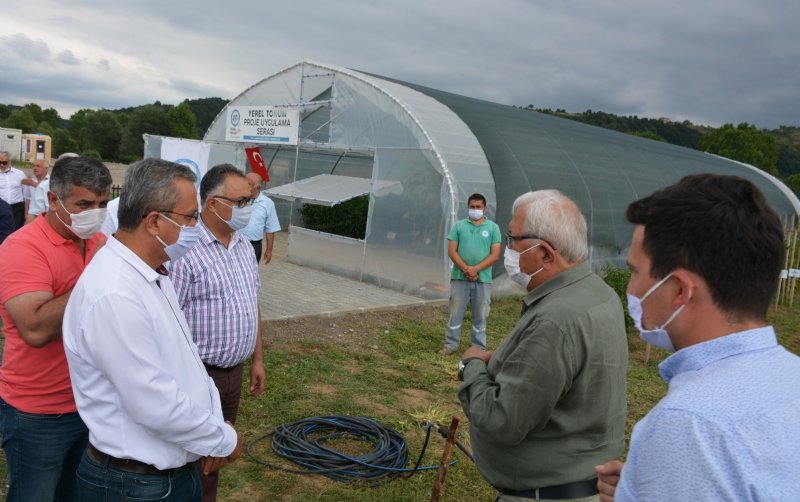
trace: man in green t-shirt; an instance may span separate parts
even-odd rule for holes
[[[485,217],[486,200],[483,195],[477,193],[470,196],[468,200],[469,217],[455,223],[448,236],[448,254],[453,263],[450,288],[450,315],[446,329],[444,347],[438,352],[443,355],[453,354],[458,347],[461,336],[461,328],[468,301],[472,304],[472,319],[471,342],[473,346],[486,350],[486,321],[490,308],[492,275],[491,266],[499,259],[501,247],[501,235],[498,225]]]

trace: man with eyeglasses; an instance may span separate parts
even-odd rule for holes
[[[470,432],[476,466],[483,477],[499,491],[497,501],[515,502],[523,499],[599,501],[595,465],[623,452],[626,409],[627,342],[622,306],[616,293],[592,272],[588,259],[587,227],[583,215],[572,201],[556,190],[542,190],[521,195],[514,202],[503,263],[510,278],[527,289],[518,323],[493,353],[472,347],[463,354],[458,373],[463,382],[458,392],[462,406],[470,422]]]
[[[146,159],[129,166],[119,207],[119,228],[89,265],[72,292],[64,317],[64,340],[75,399],[80,413],[89,429],[89,440],[77,471],[80,496],[63,499],[89,502],[135,500],[200,501],[202,490],[196,460],[205,471],[214,471],[239,457],[243,441],[232,425],[224,423],[217,388],[204,369],[164,263],[179,258],[194,246],[198,239],[195,175],[188,167],[159,159]]]
[[[257,296],[260,285],[258,266],[251,243],[238,232],[249,223],[252,207],[251,188],[242,171],[228,163],[212,167],[201,180],[200,191],[202,210],[198,224],[200,237],[197,245],[181,258],[173,261],[171,267],[180,307],[185,315],[207,372],[214,380],[219,390],[224,418],[235,425],[241,394],[244,366],[246,359],[252,357],[249,379],[250,396],[258,396],[264,390],[265,378],[261,330],[261,319]],[[212,472],[203,472],[203,500],[207,502],[216,500],[218,475]]]
[[[486,199],[482,194],[474,193],[468,199],[468,217],[455,223],[448,234],[448,254],[453,264],[451,271],[449,317],[445,332],[444,346],[438,353],[446,356],[455,353],[458,348],[461,337],[461,328],[468,303],[471,303],[472,313],[471,345],[486,350],[486,322],[489,314],[491,297],[492,273],[491,267],[500,257],[501,235],[498,225],[486,217]]]
[[[0,198],[6,201],[11,207],[14,219],[14,228],[19,229],[24,225],[26,208],[24,182],[29,179],[24,172],[12,166],[9,152],[5,151],[0,151]]]
[[[78,500],[76,470],[87,441],[87,429],[77,411],[70,380],[62,335],[62,323],[66,305],[80,276],[105,240],[99,229],[105,214],[111,180],[110,172],[99,160],[88,158],[73,158],[57,162],[54,167],[48,196],[50,208],[45,214],[8,237],[0,249],[0,305],[5,343],[0,379],[0,429],[8,466],[9,480],[8,501]]]

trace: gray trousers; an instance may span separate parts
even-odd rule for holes
[[[450,287],[450,315],[445,332],[445,347],[452,349],[458,349],[461,337],[461,328],[468,303],[471,303],[472,317],[471,344],[486,350],[486,322],[490,311],[491,295],[491,284],[474,281],[451,280]]]

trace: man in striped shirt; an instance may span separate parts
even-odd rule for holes
[[[243,173],[235,166],[224,164],[213,167],[205,174],[200,185],[202,210],[199,223],[200,235],[198,243],[185,255],[171,264],[172,276],[179,301],[206,369],[219,389],[224,419],[235,424],[242,389],[244,361],[252,355],[249,390],[252,396],[258,396],[264,390],[265,376],[261,330],[261,321],[257,295],[260,284],[258,268],[250,242],[237,232],[249,222],[252,203],[250,187]],[[216,501],[217,473],[203,474],[204,502]]]

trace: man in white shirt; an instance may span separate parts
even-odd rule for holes
[[[40,214],[48,210],[47,193],[49,190],[49,182],[48,167],[45,159],[34,160],[33,171],[34,177],[21,181],[25,188],[25,196],[27,204],[25,219],[25,224],[30,223]]]
[[[89,444],[77,469],[82,501],[139,499],[179,501],[201,501],[202,490],[195,462],[200,458],[203,472],[211,473],[240,456],[242,437],[223,420],[218,391],[206,373],[163,262],[180,257],[197,243],[198,207],[192,170],[161,159],[147,159],[129,166],[119,209],[119,229],[88,266],[73,291],[65,313],[63,331],[73,389],[79,413],[89,429]]]
[[[251,188],[251,196],[254,200],[250,221],[246,227],[240,230],[240,234],[250,241],[254,249],[257,263],[261,260],[262,241],[266,239],[266,248],[264,254],[264,263],[268,264],[272,258],[274,239],[275,232],[282,230],[276,212],[274,202],[261,191],[263,179],[259,174],[251,172],[245,176]]]
[[[25,207],[24,188],[22,182],[28,178],[23,171],[12,167],[9,151],[0,151],[0,198],[4,200],[11,206],[16,230],[24,226],[25,218]]]

